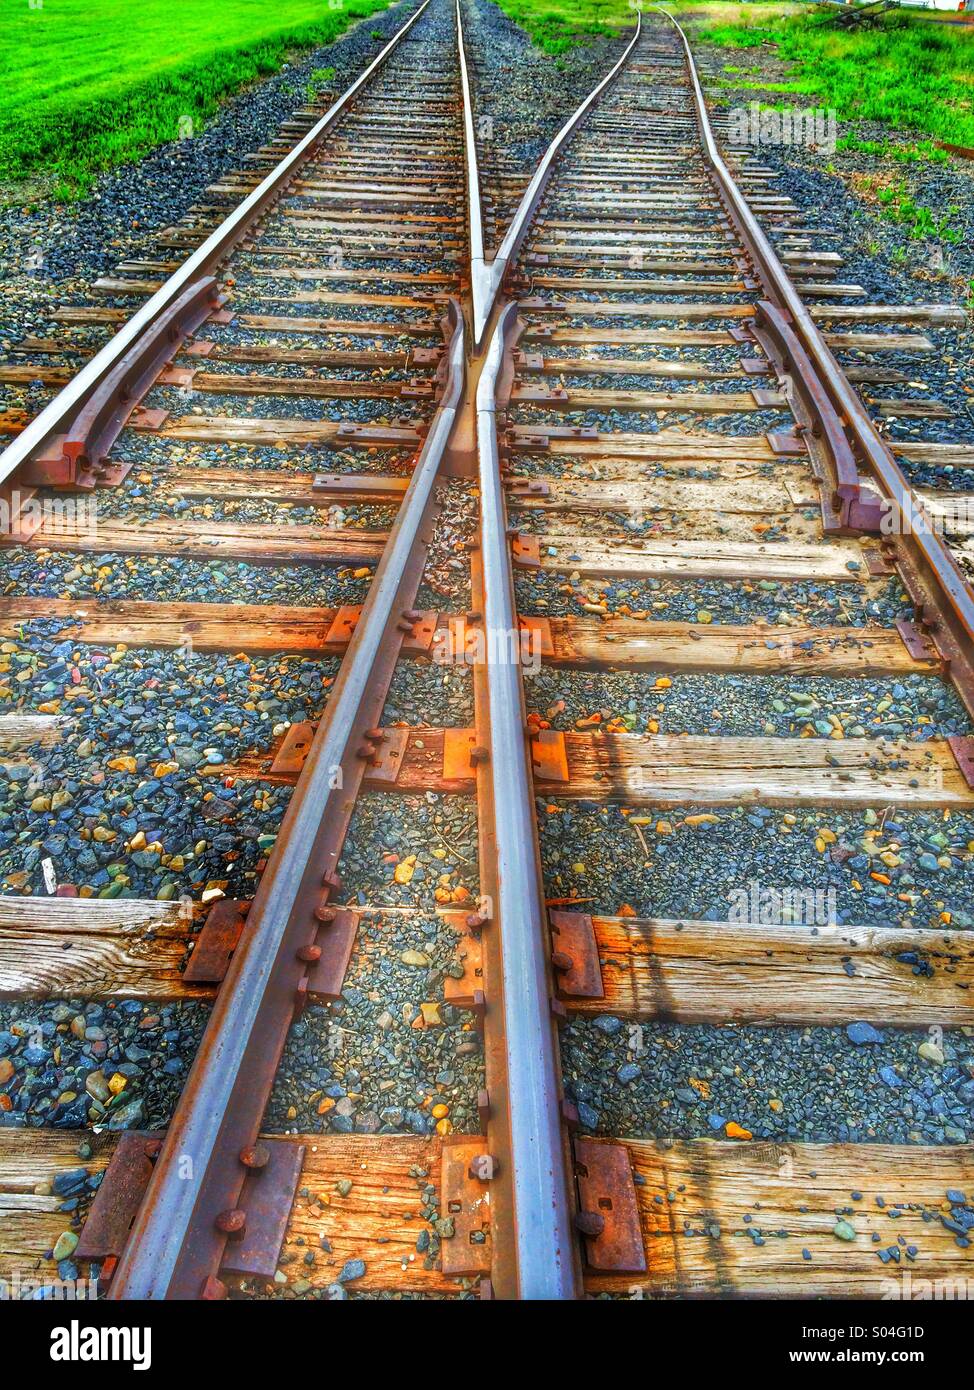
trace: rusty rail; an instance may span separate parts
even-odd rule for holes
[[[110,1298],[195,1298],[222,1294],[217,1276],[240,1209],[240,1194],[247,1176],[258,1204],[262,1171],[253,1161],[261,1120],[292,1020],[300,1009],[319,934],[328,932],[330,895],[338,884],[335,869],[364,770],[371,731],[378,725],[426,558],[436,481],[462,392],[464,375],[463,322],[458,302],[451,300],[444,394],[424,444],[335,685],[248,916],[247,927],[229,967],[110,1289]]]
[[[0,486],[6,483],[18,468],[71,429],[91,400],[160,316],[173,307],[187,289],[196,282],[213,274],[279,198],[337,120],[347,111],[362,88],[381,67],[424,12],[430,0],[425,0],[322,118],[159,289],[0,454]]]
[[[780,377],[788,382],[793,410],[805,420],[806,440],[817,468],[823,460],[828,496],[823,493],[823,521],[827,530],[859,529],[879,532],[882,522],[882,507],[879,497],[862,487],[855,453],[842,422],[786,312],[766,299],[756,304],[755,335],[766,351]]]
[[[104,471],[103,463],[134,410],[151,388],[161,370],[179,351],[183,343],[222,303],[215,277],[206,276],[192,282],[152,324],[91,392],[90,396],[46,457],[33,459],[23,466],[27,481],[33,484],[93,488]]]
[[[229,1246],[274,1186],[273,1167],[256,1137],[293,1017],[307,995],[311,972],[336,913],[329,900],[339,886],[335,870],[404,636],[425,560],[435,504],[434,489],[460,410],[465,378],[464,328],[460,305],[449,301],[443,394],[295,792],[181,1098],[158,1155],[110,1290],[111,1299],[218,1297],[225,1291],[218,1277]],[[529,1299],[574,1299],[580,1292],[571,1159],[561,1095],[550,958],[519,666],[503,659],[487,661],[489,742],[484,770],[491,805],[496,901],[483,929],[500,937],[500,979],[487,1009],[492,1041],[502,1059],[504,1086],[491,1122],[507,1132],[511,1224],[493,1232],[512,1245],[517,1295]],[[891,507],[913,517],[918,509],[909,486],[818,331],[716,149],[686,37],[674,20],[683,42],[705,153],[723,205],[767,291],[758,308],[758,330],[774,348],[833,471],[833,501],[843,526],[861,526],[877,499],[860,485],[859,466],[870,468]],[[625,66],[641,35],[641,20],[622,57],[560,131],[536,170],[493,262],[485,262],[470,90],[457,0],[457,42],[463,89],[475,347],[495,322],[476,400],[484,622],[487,633],[518,634],[496,418],[507,397],[517,307],[496,302],[546,188],[555,159],[592,105]],[[58,418],[85,407],[100,427],[114,420],[114,383],[132,391],[129,345],[148,327],[168,324],[184,297],[201,292],[203,267],[218,264],[280,193],[338,114],[425,10],[425,2],[339,103],[90,365],[107,359]],[[923,626],[933,635],[974,712],[974,679],[966,692],[961,682],[970,668],[974,607],[960,572],[934,535],[898,540],[900,567]],[[164,326],[146,360],[154,360],[170,330]],[[30,448],[8,464],[7,475],[33,453]],[[183,273],[168,299],[149,309]]]
[[[457,47],[463,99],[464,154],[467,179],[467,213],[469,258],[475,347],[480,341],[490,314],[490,278],[485,256],[480,178],[474,126],[472,93],[465,51],[460,0],[456,0]]]
[[[465,132],[465,152],[468,175],[468,201],[471,244],[471,286],[473,305],[473,351],[479,352],[507,272],[512,265],[542,198],[557,157],[584,117],[626,66],[640,38],[642,26],[641,13],[637,13],[636,27],[633,36],[619,60],[578,107],[551,142],[522,197],[496,255],[488,262],[485,258],[482,229],[479,174],[473,126],[473,113],[457,2],[459,58],[466,105]]]
[[[588,1211],[580,1177],[578,1203],[572,1188],[572,1161],[578,1173],[585,1171],[585,1146],[570,1148],[566,1130],[571,1124],[560,1091],[548,933],[538,855],[529,741],[526,734],[521,676],[515,663],[490,654],[511,649],[510,641],[488,642],[489,741],[485,766],[490,803],[499,810],[493,832],[496,920],[485,928],[501,935],[501,998],[492,990],[491,1005],[503,1011],[497,1027],[504,1048],[514,1216],[503,1235],[516,1246],[517,1292],[521,1298],[573,1298],[580,1287],[571,1218],[581,1232],[597,1231],[600,1214]],[[790,400],[805,427],[814,465],[825,457],[828,499],[837,527],[885,531],[888,517],[904,510],[915,518],[918,504],[892,456],[815,325],[717,151],[686,39],[681,30],[704,149],[723,206],[747,251],[747,261],[766,292],[757,305],[756,336],[787,383]],[[518,325],[516,304],[507,304],[499,311],[477,394],[484,625],[490,635],[509,634],[517,625],[496,417],[508,399]],[[895,543],[900,573],[917,609],[918,626],[933,638],[973,713],[974,689],[968,678],[971,661],[971,596],[949,552],[927,529],[913,535],[907,530]],[[540,168],[536,192],[523,200],[519,227],[510,229],[510,267],[544,188]],[[876,480],[883,496],[863,485],[860,469]]]
[[[511,641],[488,642],[487,681],[490,720],[489,769],[492,802],[496,810],[494,833],[497,891],[494,920],[485,930],[501,932],[503,1017],[502,1030],[506,1067],[506,1095],[511,1149],[514,1225],[508,1236],[516,1246],[518,1296],[525,1300],[578,1298],[580,1283],[573,1237],[570,1166],[562,1124],[562,1105],[548,939],[521,674],[518,660],[496,654],[519,652],[519,636],[495,414],[505,392],[499,385],[517,328],[517,305],[505,305],[497,322],[477,394],[477,427],[481,508],[481,557],[485,605],[483,620],[488,635],[505,634]]]
[[[813,388],[838,421],[857,468],[863,468],[880,489],[880,526],[924,627],[935,642],[969,712],[974,716],[974,596],[960,569],[828,346],[718,151],[686,33],[673,16],[660,6],[654,6],[676,29],[682,43],[706,163],[714,179],[719,200],[746,247],[754,273],[761,279],[767,299],[779,313],[778,324],[793,334],[805,358],[796,364],[809,391]],[[826,450],[832,495],[841,501],[841,515],[849,529],[876,518],[875,495],[857,482],[855,494],[844,450],[836,457]]]

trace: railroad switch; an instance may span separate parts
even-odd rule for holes
[[[124,428],[157,430],[169,415],[166,411],[144,409],[140,403],[186,339],[202,324],[221,303],[215,279],[209,275],[194,282],[153,321],[101,381],[45,451],[26,463],[20,479],[27,484],[73,487],[114,486],[121,482],[135,461],[108,465],[104,463]]]

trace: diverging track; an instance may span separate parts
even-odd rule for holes
[[[896,327],[948,318],[941,305],[875,309],[834,278],[840,261],[747,150],[731,151],[737,183],[719,155],[682,35],[669,21],[652,21],[626,67],[559,160],[509,282],[517,300],[502,313],[481,387],[480,457],[485,559],[498,535],[509,534],[507,574],[492,587],[499,613],[509,591],[541,657],[506,728],[491,730],[495,789],[505,786],[515,726],[523,720],[533,767],[521,805],[536,820],[537,859],[512,815],[525,932],[546,912],[564,1081],[578,1111],[571,1166],[588,1289],[635,1295],[881,1296],[886,1270],[914,1260],[933,1281],[966,1271],[971,1160],[966,1131],[964,1037],[943,1031],[970,1022],[968,937],[971,872],[971,596],[935,528],[898,521],[920,504],[832,353],[842,353],[860,383],[906,380],[881,364],[884,355],[934,346]],[[890,332],[832,332],[835,321],[890,324]],[[929,873],[957,875],[948,891],[931,886]],[[872,1142],[901,1136],[925,1150]],[[891,1096],[903,1087],[911,1098],[905,1113]]]
[[[587,1291],[635,1295],[876,1295],[903,1260],[931,1280],[967,1274],[969,941],[974,819],[970,594],[941,538],[898,522],[937,500],[917,497],[850,384],[900,380],[885,355],[933,348],[838,281],[807,213],[775,195],[769,171],[737,149],[721,159],[680,31],[668,19],[644,17],[613,68],[566,124],[505,227],[484,232],[463,6],[422,5],[345,98],[301,113],[162,238],[158,262],[125,265],[19,346],[0,382],[41,381],[53,398],[31,424],[12,401],[2,422],[15,437],[0,463],[11,516],[11,577],[0,602],[10,664],[28,672],[2,738],[36,769],[5,848],[0,988],[24,1018],[65,997],[67,1016],[49,1016],[60,1058],[12,1049],[0,1130],[0,1197],[30,1188],[38,1202],[12,1220],[5,1259],[36,1278],[65,1223],[56,1195],[73,1169],[81,1244],[69,1254],[114,1297],[310,1296],[350,1292],[573,1298]],[[149,1003],[212,1002],[193,1066],[171,1114],[121,1113],[142,1085],[120,1027],[91,1025],[85,1011],[125,1000],[147,1017],[144,1050],[162,1055]],[[184,710],[108,721],[101,697],[135,653],[152,690],[201,686],[189,724]],[[96,499],[97,531],[49,504]],[[81,1171],[71,1125],[109,1127],[91,1140]],[[941,307],[910,306],[904,326],[936,327]]]

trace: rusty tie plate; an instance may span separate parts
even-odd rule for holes
[[[585,1235],[586,1254],[589,1265],[594,1269],[611,1272],[645,1272],[646,1264],[636,1193],[628,1151],[625,1146],[576,1136],[574,1143],[580,1212],[597,1215],[603,1222],[599,1234]]]
[[[443,1139],[441,1166],[441,1216],[453,1221],[454,1235],[442,1240],[441,1249],[442,1271],[445,1275],[489,1274],[491,1269],[490,1210],[489,1183],[471,1175],[471,1164],[488,1152],[486,1136],[450,1135]]]

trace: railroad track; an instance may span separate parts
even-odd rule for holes
[[[29,693],[0,724],[27,832],[4,847],[0,991],[17,1005],[15,1044],[43,1000],[71,1002],[3,1071],[0,1176],[4,1270],[41,1278],[95,1270],[111,1298],[377,1294],[521,1296],[881,1296],[884,1277],[969,1278],[972,1157],[963,1123],[971,1087],[968,917],[974,820],[972,599],[959,567],[903,471],[934,444],[889,448],[853,388],[897,381],[883,355],[930,349],[943,306],[871,306],[835,278],[839,259],[746,150],[720,155],[682,33],[668,18],[647,17],[526,184],[494,156],[499,193],[482,218],[475,73],[451,4],[429,0],[333,109],[308,108],[165,237],[159,264],[128,264],[95,287],[99,302],[62,309],[58,337],[25,342],[1,381],[61,388],[32,423],[8,409],[3,492],[13,520],[2,609],[7,666]],[[131,1002],[161,1058],[164,1007],[211,1003],[196,1058],[162,1134],[123,1116],[139,1083],[121,1060],[112,1012]],[[220,727],[145,717],[160,683],[187,684],[194,661],[212,662]],[[109,729],[95,715],[133,653],[153,675]],[[80,1098],[57,1071],[74,1037],[101,1066]],[[57,883],[58,833],[87,848],[91,883]],[[301,602],[275,602],[256,576],[284,568]],[[98,533],[51,508],[95,498]],[[182,598],[184,575],[205,575],[216,602]],[[296,1094],[307,1059],[323,1084]]]

